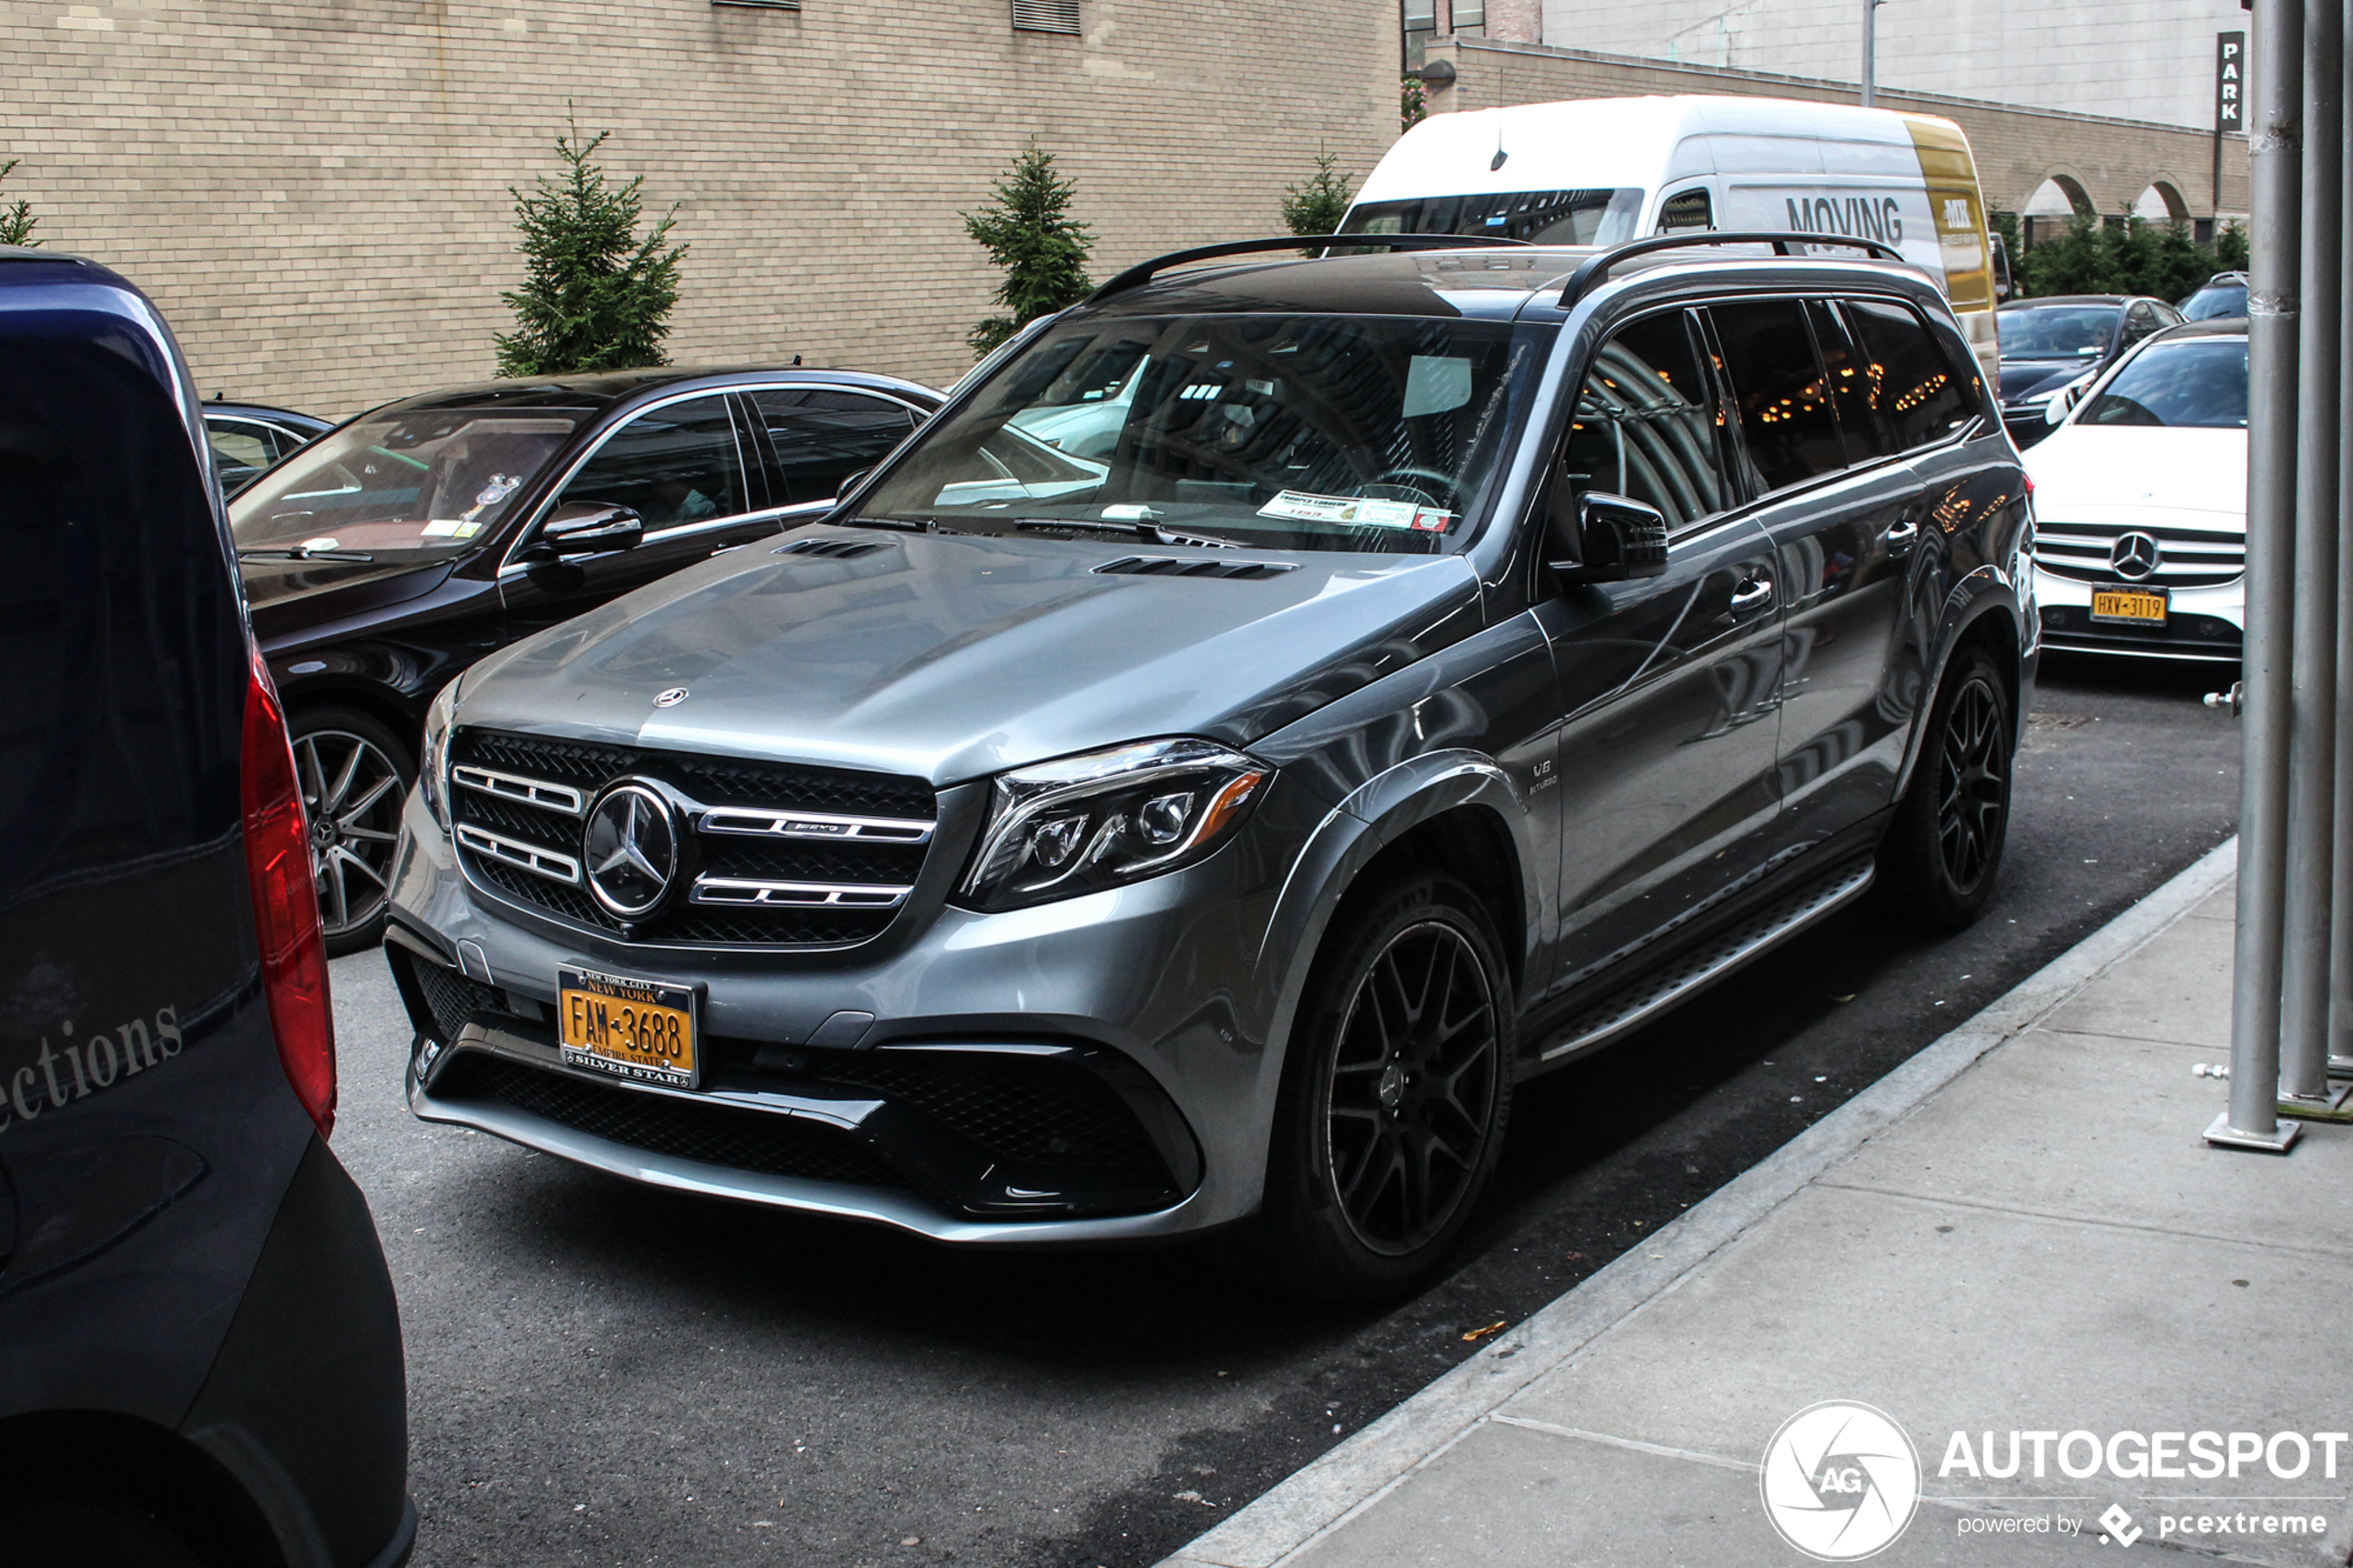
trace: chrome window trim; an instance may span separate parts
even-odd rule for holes
[[[584,467],[600,454],[604,445],[646,415],[674,405],[704,397],[725,399],[741,389],[730,385],[699,387],[665,395],[636,408],[598,434],[593,444],[580,453],[555,482],[507,550],[497,574],[501,578],[528,570],[530,563],[516,560],[516,555],[532,542],[569,485]],[[646,533],[640,544],[682,536],[690,531],[742,523],[777,508],[764,508]],[[728,406],[730,432],[738,464],[739,479],[749,495],[752,467],[746,459],[738,412]]]
[[[697,824],[701,833],[819,841],[919,845],[929,843],[937,826],[936,820],[889,818],[763,808],[723,807],[705,809]],[[727,825],[722,818],[764,822],[766,825]]]
[[[454,842],[491,860],[535,874],[548,880],[576,885],[582,882],[579,861],[573,858],[492,832],[471,823],[459,822],[453,827]]]

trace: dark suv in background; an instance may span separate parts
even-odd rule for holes
[[[0,667],[9,673],[8,721],[0,729],[0,1562],[131,1568],[387,1568],[406,1557],[416,1519],[407,1500],[404,1370],[396,1300],[365,1201],[326,1144],[336,1100],[332,1013],[300,792],[276,695],[249,636],[193,387],[153,305],[104,268],[50,252],[0,250]]]
[[[1515,1082],[1596,1048],[1872,887],[1902,919],[1966,924],[1992,897],[2007,824],[2011,760],[2037,659],[2025,475],[1947,304],[1911,267],[1798,255],[1822,236],[1772,236],[1775,256],[1709,232],[1591,252],[1410,235],[1371,242],[1407,254],[1236,261],[1217,248],[1136,270],[1006,348],[819,527],[699,564],[479,663],[434,702],[420,786],[406,808],[386,949],[415,1025],[411,1107],[641,1182],[891,1224],[952,1243],[1046,1244],[1175,1236],[1256,1217],[1275,1267],[1314,1289],[1368,1296],[1409,1287],[1442,1261],[1496,1162]],[[1092,457],[1040,451],[1027,432],[1108,386],[1126,407]]]
[[[400,801],[415,777],[417,741],[425,704],[453,675],[484,654],[686,566],[824,513],[849,475],[873,466],[940,402],[936,391],[894,378],[836,370],[667,369],[496,382],[415,396],[362,415],[299,451],[236,494],[230,515],[257,632],[286,703],[315,839],[318,880],[331,952],[354,951],[381,935]]]

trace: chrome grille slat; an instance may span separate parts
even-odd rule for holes
[[[451,769],[451,781],[462,786],[506,798],[577,816],[585,810],[586,802],[581,791],[569,785],[469,765]]]
[[[557,882],[577,885],[582,880],[578,859],[545,847],[492,832],[471,823],[458,823],[453,831],[457,843],[477,854]]]
[[[697,879],[690,896],[693,903],[749,907],[896,909],[912,892],[912,885],[857,884],[793,882],[705,876]]]
[[[819,841],[918,845],[929,842],[937,822],[905,819],[849,816],[821,812],[725,808],[704,811],[698,825],[703,833],[806,839]]]

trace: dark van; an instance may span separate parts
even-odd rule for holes
[[[252,644],[193,385],[168,329],[147,298],[101,266],[50,253],[0,248],[0,660],[8,686],[0,729],[0,1560],[15,1567],[389,1568],[406,1560],[416,1524],[408,1492],[404,1369],[395,1297],[366,1202],[329,1148],[336,1082],[327,972],[299,789],[278,698]]]

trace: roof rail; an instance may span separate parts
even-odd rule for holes
[[[1588,289],[1599,283],[1616,265],[1640,256],[1670,249],[1748,244],[1770,244],[1781,257],[1796,256],[1792,245],[1852,247],[1901,263],[1906,259],[1894,246],[1874,239],[1794,232],[1723,232],[1707,230],[1652,237],[1618,245],[1596,255],[1582,264],[1571,276],[1558,302],[1561,309],[1570,308]]]
[[[1160,272],[1189,263],[1230,256],[1308,248],[1318,245],[1344,245],[1397,250],[1526,246],[1528,242],[1499,237],[1439,234],[1330,234],[1289,236],[1225,243],[1190,248],[1163,256],[1121,271],[1089,295],[1086,303],[1092,304],[1145,283]]]

